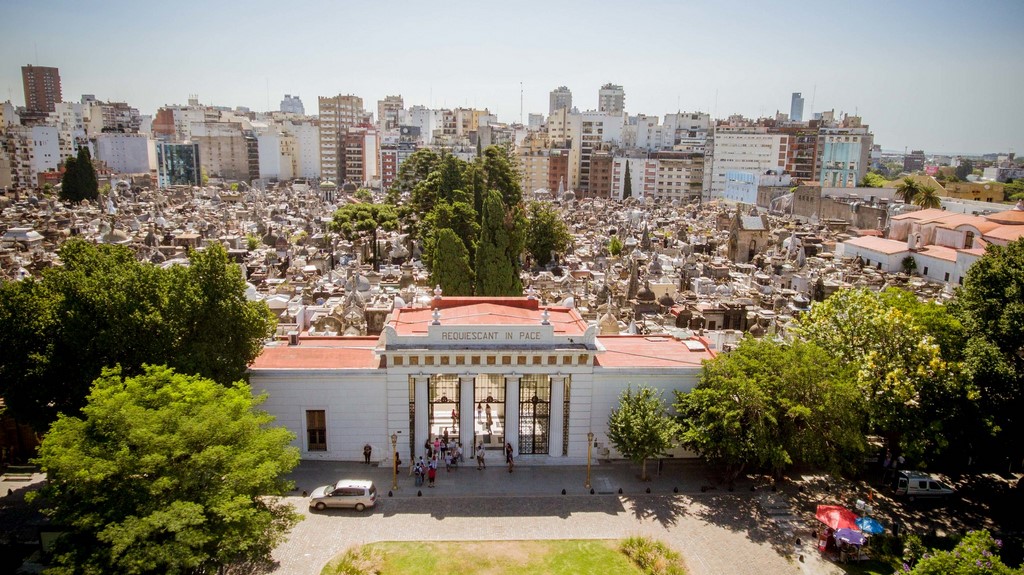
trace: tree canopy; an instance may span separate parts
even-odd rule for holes
[[[522,296],[522,285],[519,275],[519,267],[515,263],[521,248],[517,250],[516,241],[508,227],[509,218],[499,192],[492,190],[484,202],[484,212],[480,240],[477,247],[475,271],[476,277],[476,294],[482,296]]]
[[[982,405],[981,414],[991,420],[999,441],[985,446],[991,455],[1024,455],[1024,449],[1018,440],[1024,432],[1024,328],[1024,244],[1024,240],[1017,240],[1005,246],[989,245],[984,256],[968,269],[963,283],[950,307],[953,315],[962,323],[967,342],[964,348],[964,361],[965,371],[975,386]]]
[[[941,431],[944,421],[937,414],[971,395],[960,374],[958,364],[944,361],[934,340],[913,316],[893,305],[880,294],[863,288],[838,291],[826,300],[812,307],[811,312],[801,317],[793,333],[858,366],[857,383],[865,402],[870,430],[883,436],[894,450],[918,454],[940,450],[944,435]]]
[[[930,185],[924,185],[919,188],[918,193],[914,196],[913,201],[914,204],[923,208],[924,209],[936,209],[941,207],[941,198],[938,194],[937,188]]]
[[[440,162],[440,156],[430,148],[421,148],[404,160],[399,168],[398,172],[389,189],[387,195],[389,204],[398,204],[403,194],[411,194],[416,184],[427,178],[438,166]]]
[[[546,266],[552,259],[552,254],[561,254],[571,247],[572,237],[562,215],[549,202],[533,202],[529,205],[528,216],[528,225],[526,237],[526,248],[536,264],[540,266]]]
[[[930,552],[923,554],[912,568],[905,563],[904,572],[911,575],[1021,575],[1024,571],[1010,567],[1004,564],[999,554],[1002,546],[1001,540],[994,539],[986,530],[969,532],[956,546],[953,550],[944,550],[934,549]]]
[[[83,406],[90,384],[104,368],[120,364],[126,376],[140,374],[143,364],[166,364],[188,373],[195,373],[227,385],[244,377],[248,365],[260,353],[264,340],[273,334],[275,320],[264,302],[249,302],[245,296],[245,283],[237,266],[229,262],[225,249],[217,244],[190,254],[190,265],[165,269],[137,261],[129,247],[96,245],[72,238],[58,251],[64,265],[47,270],[41,279],[0,284],[0,388],[12,415],[43,433],[60,412],[73,416]]]
[[[227,387],[205,378],[176,373],[165,366],[148,366],[136,377],[123,377],[119,369],[106,370],[93,384],[81,417],[61,415],[44,438],[37,461],[49,477],[41,492],[45,514],[68,531],[57,540],[53,561],[56,573],[216,573],[221,567],[269,560],[270,552],[300,517],[290,506],[268,496],[284,494],[291,486],[281,478],[298,463],[298,450],[289,446],[293,436],[283,428],[270,426],[273,417],[256,409],[264,397],[254,398],[249,387],[241,381]]]
[[[60,197],[64,201],[78,202],[85,200],[95,201],[99,194],[99,187],[95,169],[93,165],[90,152],[86,146],[78,148],[77,157],[70,157],[65,160],[65,171],[62,175]]]
[[[647,481],[646,460],[662,455],[676,445],[677,423],[667,412],[667,407],[658,390],[647,386],[639,386],[634,394],[631,386],[620,394],[618,407],[610,414],[608,424],[608,438],[612,445],[625,457],[642,466],[641,479]]]
[[[474,294],[474,272],[470,266],[469,252],[459,235],[450,228],[442,228],[436,232],[435,237],[437,250],[431,272],[432,283],[440,286],[445,295],[458,296],[469,296]]]
[[[920,192],[921,186],[914,177],[907,176],[896,186],[896,195],[906,203],[911,204]]]
[[[705,363],[699,385],[689,393],[676,393],[676,404],[683,443],[714,464],[722,466],[731,480],[748,468],[765,469],[779,475],[792,464],[808,464],[834,471],[849,470],[860,460],[865,449],[863,403],[855,383],[855,369],[820,347],[798,340],[786,344],[767,339],[747,338],[734,350]]]
[[[470,203],[463,201],[451,203],[445,200],[439,200],[421,222],[419,234],[422,239],[423,249],[423,262],[430,270],[439,250],[444,249],[444,245],[439,242],[436,234],[439,230],[447,228],[453,230],[462,241],[468,253],[470,262],[474,261],[476,248],[480,232],[480,228],[475,211]]]
[[[859,184],[864,187],[881,188],[888,181],[880,174],[869,171],[864,176]]]
[[[330,226],[331,230],[338,232],[345,239],[352,240],[359,236],[360,232],[376,233],[377,229],[388,230],[395,230],[398,226],[398,215],[393,205],[387,204],[358,203],[345,205],[335,211]]]

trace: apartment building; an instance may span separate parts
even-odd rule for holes
[[[624,110],[625,93],[622,86],[609,83],[604,85],[599,89],[598,98],[598,111],[614,114],[621,114]]]
[[[285,94],[279,106],[280,112],[298,115],[305,115],[305,111],[304,106],[299,96],[293,96],[289,94]]]
[[[636,198],[651,197],[655,195],[657,180],[658,160],[647,158],[621,157],[614,157],[612,171],[612,185],[611,194],[614,199],[623,199],[625,188],[627,165],[631,184],[631,196]]]
[[[42,121],[50,113],[54,111],[55,104],[62,102],[62,93],[60,76],[58,68],[28,65],[21,67],[25,102],[25,112],[22,116],[23,120],[30,122]]]
[[[590,162],[589,187],[584,193],[584,197],[610,199],[611,197],[613,166],[613,156],[611,152],[607,150],[599,150],[592,154]]]
[[[402,115],[404,108],[404,102],[401,95],[393,96],[389,95],[382,100],[378,100],[377,105],[377,126],[380,131],[388,131],[398,129],[402,121]]]
[[[710,198],[722,197],[725,190],[727,172],[732,171],[759,173],[785,165],[789,149],[789,135],[770,132],[766,126],[719,126],[714,131],[710,145],[712,161],[711,171],[705,169],[705,178],[704,189],[710,192]]]
[[[571,111],[572,107],[572,94],[570,89],[565,86],[560,86],[549,93],[549,115],[555,114],[559,110],[567,110]]]
[[[654,189],[651,196],[660,201],[686,203],[700,198],[703,186],[705,158],[703,154],[677,151],[659,151],[651,154],[651,159],[656,161],[655,182]]]
[[[0,148],[6,175],[3,177],[4,185],[16,188],[27,189],[39,186],[39,173],[57,170],[60,161],[59,144],[59,134],[56,127],[44,125],[23,126],[15,125],[0,133]]]
[[[870,154],[873,143],[873,135],[869,133],[867,125],[860,127],[823,127],[819,130],[817,147],[818,157],[816,164],[819,185],[823,187],[855,187],[864,176],[870,164]]]
[[[200,155],[200,166],[203,173],[209,177],[248,182],[259,177],[260,171],[258,149],[259,143],[254,137],[243,132],[241,124],[233,122],[204,122],[193,125],[191,130],[193,142],[199,145]],[[255,159],[255,166],[251,165]]]
[[[597,112],[589,111],[572,115],[579,116],[578,134],[570,134],[573,148],[578,147],[579,151],[578,185],[576,189],[585,196],[592,195],[591,184],[591,158],[594,152],[606,149],[611,145],[616,145],[622,143],[623,129],[626,122],[626,116],[622,113]],[[578,124],[572,123],[571,127],[575,128]]]
[[[340,184],[345,176],[344,163],[344,135],[347,130],[360,125],[364,123],[365,115],[362,98],[352,95],[339,95],[332,97],[319,97],[320,143],[321,173],[322,177]]]
[[[130,133],[109,132],[97,134],[93,139],[96,152],[96,159],[105,163],[112,172],[118,174],[147,174],[155,168],[155,148],[149,137],[144,134]]]
[[[380,174],[378,168],[378,161],[380,154],[380,144],[377,130],[371,127],[353,127],[346,130],[341,139],[342,170],[339,176],[339,182],[350,182],[360,186],[380,186]]]

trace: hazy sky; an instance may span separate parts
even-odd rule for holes
[[[284,93],[301,96],[308,113],[317,113],[317,97],[349,92],[362,97],[366,107],[376,113],[376,100],[399,93],[408,105],[487,107],[507,123],[520,119],[520,83],[523,91],[523,114],[547,112],[549,90],[568,85],[580,110],[596,108],[598,87],[607,81],[625,86],[627,112],[660,115],[676,111],[708,111],[718,116],[788,113],[792,91],[804,93],[806,117],[812,111],[859,112],[885,149],[922,148],[927,152],[1024,152],[1024,33],[1024,0],[884,0],[777,2],[722,0],[633,1],[407,2],[287,1],[1,0],[0,13],[0,99],[25,104],[19,68],[29,63],[60,68],[64,99],[76,101],[86,92],[105,100],[125,101],[151,115],[162,104],[183,103],[194,93],[202,103],[276,110]]]

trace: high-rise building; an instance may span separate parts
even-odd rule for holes
[[[791,103],[790,120],[799,122],[802,121],[804,104],[804,99],[799,91],[792,94]]]
[[[404,107],[404,102],[401,95],[395,96],[386,96],[385,99],[377,101],[377,121],[380,129],[384,131],[397,129],[401,123],[401,118]]]
[[[622,86],[609,83],[602,86],[599,91],[599,111],[617,114],[624,112],[624,106],[625,94]]]
[[[299,96],[294,96],[286,94],[280,104],[280,111],[286,113],[291,113],[301,115],[305,115],[304,106]]]
[[[42,67],[30,65],[22,66],[22,75],[25,98],[26,116],[41,118],[55,109],[55,104],[62,101],[61,83],[58,67]]]
[[[926,156],[923,150],[914,150],[910,153],[905,155],[903,161],[903,170],[911,173],[923,170],[926,162]]]
[[[160,188],[175,185],[197,186],[201,184],[201,177],[199,143],[184,144],[157,142],[156,146],[158,173],[158,181]]]
[[[572,92],[565,86],[561,86],[550,92],[549,99],[549,115],[553,114],[558,110],[562,109],[571,110],[572,106]]]
[[[321,172],[323,178],[334,181],[340,185],[345,175],[344,143],[344,135],[348,129],[360,125],[364,120],[364,111],[362,98],[352,95],[339,95],[334,97],[319,97]]]

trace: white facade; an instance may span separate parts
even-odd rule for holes
[[[155,164],[151,163],[150,150],[152,146],[151,140],[144,134],[120,133],[99,133],[95,138],[96,159],[103,161],[116,174],[137,174],[148,173],[155,168]]]
[[[718,127],[713,136],[712,168],[710,176],[709,187],[712,198],[722,197],[726,184],[726,173],[730,171],[759,173],[785,165],[788,139],[788,135],[767,133],[767,128],[728,128]]]
[[[261,179],[289,180],[295,177],[293,172],[294,158],[293,152],[294,146],[294,139],[278,131],[257,134],[257,140],[259,159],[259,171]]]
[[[658,160],[642,158],[615,157],[613,161],[611,198],[622,200],[624,191],[626,166],[628,162],[630,176],[632,197],[640,198],[653,197],[655,193],[658,167]]]
[[[771,187],[782,187],[791,185],[791,177],[787,174],[783,174],[781,166],[769,171],[774,173],[756,173],[740,171],[727,171],[726,176],[726,185],[722,196],[726,201],[756,205],[758,188],[762,186]],[[824,189],[821,196],[825,196]]]
[[[402,125],[418,127],[420,129],[421,143],[425,145],[429,145],[433,143],[433,134],[435,129],[440,129],[442,121],[442,115],[440,110],[433,110],[421,105],[417,105],[404,110],[402,116]]]
[[[60,134],[57,127],[40,125],[31,127],[31,134],[33,151],[32,164],[32,172],[33,186],[38,185],[37,180],[38,173],[57,169],[62,160],[60,146]]]
[[[598,100],[598,107],[599,111],[615,114],[620,114],[625,110],[624,106],[625,94],[622,86],[609,83],[604,85],[599,89]]]
[[[293,96],[289,94],[285,94],[284,97],[280,103],[280,112],[291,113],[301,115],[305,114],[304,106],[299,96]]]
[[[363,444],[371,444],[374,460],[391,463],[391,434],[395,434],[401,459],[408,462],[423,454],[425,440],[447,433],[471,455],[477,444],[498,451],[508,442],[521,457],[573,464],[586,464],[589,432],[595,435],[594,457],[621,457],[607,442],[607,420],[625,388],[642,384],[656,386],[670,402],[674,391],[688,392],[697,384],[702,361],[714,357],[704,341],[662,338],[652,341],[642,336],[598,336],[596,326],[587,326],[575,310],[555,307],[542,309],[522,298],[491,301],[468,297],[454,307],[442,302],[433,321],[431,308],[394,309],[379,338],[298,339],[298,345],[268,346],[250,368],[252,392],[269,394],[262,407],[298,437],[294,443],[303,459],[361,460]],[[444,319],[465,313],[476,319],[471,325]]]

